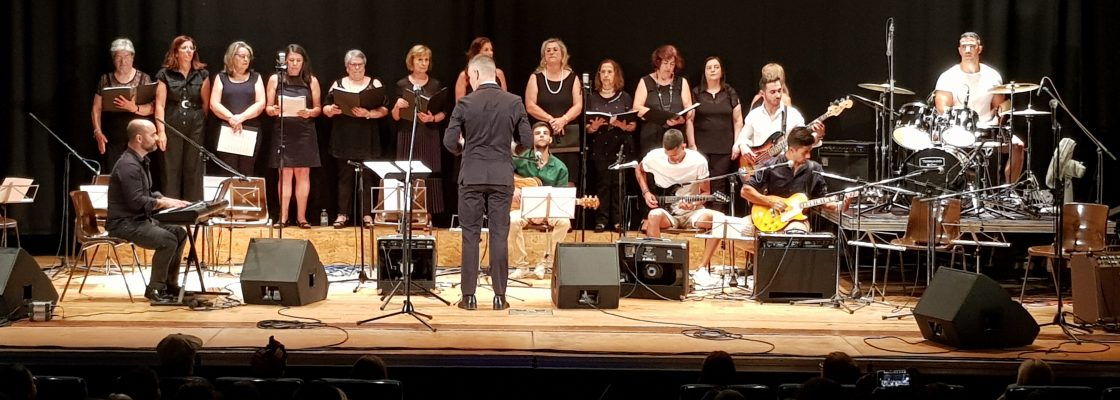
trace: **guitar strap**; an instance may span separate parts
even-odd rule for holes
[[[781,109],[782,115],[781,130],[784,134],[788,134],[787,128],[787,124],[788,106],[783,105],[782,110]]]

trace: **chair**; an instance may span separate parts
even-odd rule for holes
[[[174,398],[175,395],[179,388],[189,383],[210,383],[206,378],[196,376],[174,377],[160,377],[159,379],[159,387],[163,398]]]
[[[890,241],[890,245],[901,246],[907,251],[922,252],[929,250],[930,233],[929,228],[931,211],[930,202],[923,202],[916,197],[911,200],[910,210],[905,231],[903,236]],[[950,199],[942,203],[941,214],[935,217],[933,237],[935,245],[932,249],[936,252],[949,252],[953,254],[950,265],[954,263],[958,250],[962,250],[961,245],[956,245],[951,242],[959,238],[960,232],[961,204],[960,199]],[[927,285],[934,272],[934,265],[927,265]],[[889,278],[889,249],[885,276]],[[903,251],[899,251],[900,269],[903,262]],[[884,287],[888,286],[887,279],[884,279]],[[962,261],[966,268],[966,262]]]
[[[1062,255],[1055,254],[1055,248],[1054,244],[1048,245],[1032,246],[1028,248],[1028,261],[1038,257],[1045,257],[1047,262],[1047,268],[1053,279],[1053,274],[1058,273],[1051,267],[1054,259],[1068,260],[1071,253],[1090,253],[1102,251],[1107,248],[1105,237],[1107,228],[1108,207],[1100,204],[1082,203],[1065,203],[1062,208],[1063,217],[1062,234]],[[1025,293],[1026,282],[1030,271],[1029,261],[1024,273],[1020,296],[1020,304]]]
[[[7,208],[7,204],[24,204],[33,202],[38,190],[38,184],[32,184],[33,180],[28,178],[21,178],[9,177],[0,182],[0,231],[0,247],[8,247],[8,231],[14,229],[17,247],[22,247],[18,226],[18,220],[8,217]]]
[[[288,399],[292,398],[294,394],[302,385],[303,381],[298,378],[264,378],[242,377],[220,377],[215,380],[215,386],[220,392],[225,392],[235,383],[242,381],[247,381],[252,383],[260,393],[262,399]]]
[[[348,399],[354,400],[395,399],[404,399],[403,384],[400,380],[389,379],[371,380],[340,378],[323,378],[322,380],[340,389],[346,394]]]
[[[57,400],[85,400],[88,395],[87,386],[84,378],[73,376],[36,376],[37,398]]]
[[[1036,400],[1059,400],[1092,399],[1097,398],[1099,395],[1093,388],[1085,386],[1053,386],[1049,385],[1041,386],[1025,386],[1011,385],[1004,391],[1004,398],[1007,400],[1023,400],[1029,398]]]
[[[774,398],[774,393],[769,386],[758,384],[736,384],[724,385],[702,384],[685,384],[680,387],[679,399],[684,400],[700,400],[706,398],[711,391],[733,390],[741,394],[747,399],[764,399],[768,400]]]
[[[134,300],[121,264],[117,248],[121,246],[130,246],[133,254],[133,264],[134,272],[139,266],[139,258],[137,254],[135,245],[126,240],[110,236],[98,226],[92,204],[87,192],[78,190],[70,192],[71,201],[75,210],[76,218],[74,230],[75,239],[80,246],[79,254],[83,257],[86,266],[86,270],[78,290],[81,294],[92,267],[92,263],[101,247],[107,246],[105,266],[107,272],[114,263],[120,272],[131,302]],[[70,272],[59,300],[61,302],[77,269],[77,264],[70,266]],[[94,250],[93,254],[89,254],[90,249]]]
[[[273,236],[272,225],[269,216],[267,200],[267,186],[264,178],[256,177],[250,177],[245,181],[235,178],[229,178],[222,181],[218,187],[214,200],[226,199],[229,205],[222,216],[209,219],[210,227],[219,227],[219,235],[213,248],[217,249],[221,241],[220,233],[222,228],[229,232],[229,239],[227,261],[229,268],[232,268],[232,234],[234,228],[253,227],[267,227],[269,231],[269,238]],[[217,250],[214,250],[215,259]]]
[[[381,189],[380,199],[376,202],[371,212],[374,214],[373,221],[374,225],[391,226],[397,226],[403,213],[400,206],[399,194],[403,185],[400,181],[393,179],[382,179],[379,187],[372,188],[374,191]],[[431,230],[431,217],[427,209],[426,184],[425,179],[416,179],[412,191],[413,196],[412,203],[412,215],[411,228],[426,231]]]
[[[779,385],[777,391],[777,400],[789,400],[796,399],[801,388],[802,384],[798,383],[789,383]],[[857,391],[855,384],[841,384],[841,393],[838,393],[836,398],[847,399],[851,399],[856,398]]]
[[[1109,387],[1102,391],[1100,399],[1103,400],[1120,400],[1120,387]]]

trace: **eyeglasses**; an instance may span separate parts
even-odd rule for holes
[[[974,48],[978,48],[981,46],[978,44],[961,44],[960,43],[959,48],[963,49]]]
[[[347,66],[358,68],[356,67],[364,67],[365,65],[365,63],[351,63]]]

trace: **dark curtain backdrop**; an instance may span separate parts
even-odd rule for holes
[[[202,59],[213,73],[221,69],[223,49],[233,40],[246,40],[256,49],[255,70],[271,72],[276,51],[288,43],[300,43],[309,50],[311,67],[324,86],[344,73],[342,56],[350,48],[362,49],[370,57],[367,71],[390,85],[407,73],[402,59],[410,45],[423,42],[434,50],[433,76],[450,86],[465,62],[463,53],[473,36],[486,35],[494,40],[498,65],[505,71],[512,92],[520,94],[538,59],[541,40],[557,36],[567,43],[575,72],[593,72],[599,60],[610,57],[621,63],[629,92],[642,74],[650,72],[650,52],[663,43],[677,44],[685,60],[685,75],[694,84],[700,77],[702,60],[710,55],[722,56],[729,81],[747,101],[756,90],[760,66],[777,61],[786,67],[796,105],[809,117],[823,112],[830,100],[849,93],[875,97],[855,84],[886,81],[885,22],[891,16],[896,20],[895,69],[897,84],[925,96],[931,91],[939,73],[959,61],[955,45],[960,32],[977,31],[984,39],[983,61],[1001,71],[1006,81],[1034,82],[1049,75],[1077,117],[1116,152],[1120,145],[1111,133],[1118,126],[1109,113],[1119,108],[1117,74],[1109,70],[1119,64],[1115,4],[1108,1],[862,1],[858,2],[784,1],[625,2],[488,0],[427,2],[409,1],[38,1],[16,0],[8,3],[6,39],[9,63],[2,63],[4,103],[1,176],[32,176],[41,186],[36,205],[10,207],[26,235],[58,235],[65,193],[62,183],[65,149],[27,116],[33,112],[85,157],[97,158],[88,111],[98,76],[112,69],[108,45],[115,37],[130,37],[137,47],[136,67],[152,75],[157,71],[173,36],[187,33],[196,39]],[[326,154],[330,123],[319,121],[325,166],[314,171],[309,219],[316,221],[320,208],[334,209],[334,162]],[[859,105],[827,123],[830,139],[873,140],[873,113]],[[1067,117],[1062,116],[1063,134],[1079,141],[1077,157],[1091,169],[1078,184],[1077,199],[1090,200],[1096,165],[1094,147]],[[1034,125],[1034,171],[1043,175],[1052,146],[1046,118]],[[89,180],[91,175],[74,162],[70,172],[70,189]],[[1106,204],[1115,205],[1118,195],[1106,188]],[[261,162],[254,174],[275,176]],[[386,135],[384,145],[395,149],[395,135]],[[1044,108],[1048,98],[1034,99],[1035,108]],[[1115,171],[1119,164],[1106,160],[1105,171]],[[896,106],[916,99],[899,97]]]

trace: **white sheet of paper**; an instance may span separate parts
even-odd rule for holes
[[[403,194],[403,184],[400,180],[394,179],[383,179],[382,199],[383,211],[398,211],[402,210],[402,203],[401,198]]]
[[[433,171],[420,161],[412,161],[412,174],[429,174]],[[394,163],[403,171],[407,171],[409,164],[407,161],[395,161]]]
[[[522,217],[527,218],[574,218],[575,210],[576,187],[569,187],[528,186],[521,188],[522,204]]]
[[[731,217],[720,214],[715,214],[712,220],[712,229],[709,235],[714,238],[739,239],[747,239],[753,237],[753,226],[750,225],[746,218],[736,217]]]
[[[243,126],[239,133],[234,133],[233,129],[228,125],[222,124],[220,129],[217,150],[222,152],[240,155],[249,157],[253,157],[255,153],[256,142],[258,133],[255,129]]]
[[[108,204],[107,193],[108,189],[108,185],[80,185],[79,190],[87,192],[87,193],[95,210],[107,210]]]
[[[28,178],[6,177],[0,185],[0,203],[16,203],[23,202],[29,197],[28,194],[32,189],[33,183],[33,179]]]
[[[306,100],[305,96],[298,96],[294,97],[288,96],[280,96],[282,112],[282,117],[298,117],[298,111],[306,109]]]

